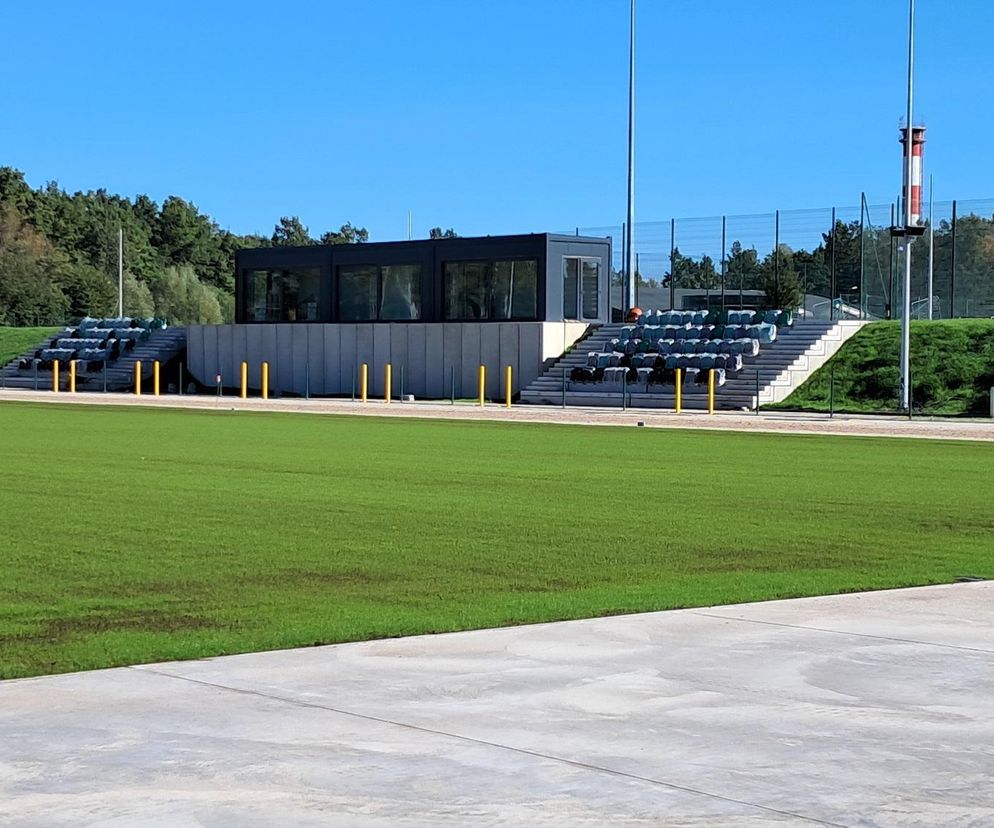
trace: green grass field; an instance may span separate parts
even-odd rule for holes
[[[913,407],[922,413],[949,416],[986,416],[989,411],[989,390],[994,384],[994,321],[985,318],[911,322],[911,378]],[[835,379],[834,406],[838,412],[873,413],[894,412],[898,409],[900,322],[874,322],[865,327],[843,345],[841,349],[783,402],[764,407],[774,409],[796,409],[826,412],[830,410],[830,391],[833,366]]]
[[[47,337],[51,336],[59,329],[50,327],[15,328],[0,326],[0,365],[5,364],[29,349],[35,347]]]
[[[585,616],[952,581],[962,575],[994,577],[994,513],[991,509],[994,444],[613,428],[0,403],[0,505],[4,518],[0,538],[0,676],[11,677],[159,660]]]

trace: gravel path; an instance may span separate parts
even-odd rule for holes
[[[237,410],[447,419],[554,423],[611,426],[636,426],[640,421],[647,427],[846,435],[994,441],[994,421],[928,418],[912,419],[883,416],[836,415],[833,419],[823,414],[772,412],[759,414],[685,412],[679,415],[657,410],[636,410],[622,411],[618,409],[517,405],[509,409],[495,403],[482,408],[467,404],[450,404],[446,402],[385,403],[381,400],[365,403],[325,399],[240,399],[236,397],[194,396],[160,396],[107,393],[56,394],[48,391],[2,390],[0,401],[12,401],[91,405],[120,405],[213,410]]]

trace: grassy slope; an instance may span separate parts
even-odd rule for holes
[[[13,328],[0,326],[0,365],[5,364],[40,343],[45,339],[53,335],[58,329],[49,327]]]
[[[989,410],[989,390],[994,384],[994,320],[970,319],[912,323],[912,390],[914,406],[932,414],[985,416]],[[897,392],[899,381],[900,322],[878,322],[864,328],[844,345],[837,354],[784,401],[768,408],[828,411],[832,364],[835,368],[835,407],[837,411],[867,413],[896,411],[898,405]]]
[[[0,510],[0,675],[8,677],[129,663],[581,616],[949,581],[962,574],[994,577],[991,467],[994,445],[966,443],[266,414],[117,409],[0,403]]]

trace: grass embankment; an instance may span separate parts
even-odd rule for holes
[[[924,413],[960,416],[986,416],[989,412],[989,390],[994,384],[994,320],[970,319],[911,323],[911,374],[913,406]],[[830,407],[830,389],[833,364],[835,375],[835,411],[861,413],[893,412],[898,410],[900,322],[878,322],[867,326],[845,343],[838,353],[783,402],[766,407],[772,409],[828,411]]]
[[[4,365],[54,334],[60,328],[50,327],[40,327],[18,328],[0,326],[0,366]]]
[[[4,677],[435,631],[950,581],[961,575],[994,577],[992,483],[994,445],[971,443],[249,413],[178,411],[0,403],[0,510],[0,674]]]

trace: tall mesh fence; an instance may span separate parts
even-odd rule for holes
[[[748,307],[789,307],[810,318],[897,319],[903,306],[904,261],[907,240],[890,232],[901,220],[897,204],[869,204],[864,200],[858,206],[780,211],[761,214],[685,218],[635,223],[633,235],[636,264],[635,305],[644,308],[713,309]],[[912,240],[911,306],[913,318],[994,317],[994,198],[981,200],[936,202],[926,214],[925,234]],[[610,301],[616,317],[622,315],[625,262],[624,225],[576,228],[579,235],[611,236],[615,243]]]

